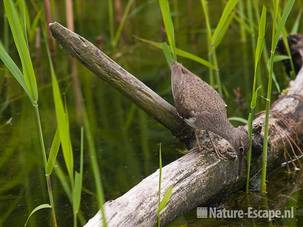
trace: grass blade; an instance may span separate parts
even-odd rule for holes
[[[65,162],[69,177],[70,177],[71,183],[73,182],[73,171],[74,165],[73,154],[70,136],[69,125],[68,116],[66,111],[65,111],[60,91],[59,85],[57,80],[49,50],[47,45],[47,52],[51,73],[52,86],[53,94],[53,98],[55,106],[55,110],[57,123],[57,129],[59,133],[59,136],[62,148],[64,160]]]
[[[0,58],[4,64],[8,69],[12,75],[17,81],[21,86],[30,99],[31,99],[31,96],[28,90],[23,77],[22,73],[18,67],[8,54],[5,49],[1,42],[0,43]]]
[[[81,197],[82,185],[82,177],[80,173],[76,171],[75,174],[75,178],[73,192],[73,211],[76,217],[77,214],[79,210],[80,206]]]
[[[157,218],[157,226],[160,227],[160,211],[161,195],[161,191],[162,175],[162,146],[160,142],[159,147],[159,175],[158,192],[158,201]]]
[[[51,146],[49,156],[47,163],[46,170],[46,175],[51,175],[53,169],[56,162],[56,160],[60,145],[60,139],[58,129],[57,129],[54,136]]]
[[[117,47],[116,46],[121,36],[122,31],[126,21],[128,15],[132,5],[133,5],[134,1],[135,0],[129,0],[126,7],[124,12],[120,23],[114,38],[112,43],[113,47]]]
[[[261,15],[259,25],[258,36],[256,48],[255,55],[254,71],[256,74],[257,70],[257,69],[260,59],[264,46],[265,35],[266,23],[266,8],[267,7],[263,6]]]
[[[50,209],[51,207],[51,205],[47,204],[42,204],[34,208],[30,214],[29,215],[24,225],[24,227],[26,227],[29,220],[31,216],[37,212],[38,211],[42,209]]]
[[[301,20],[303,10],[301,9],[298,14],[291,30],[291,34],[298,33]]]
[[[248,118],[248,130],[249,146],[247,154],[247,166],[246,187],[246,191],[248,194],[249,190],[250,176],[251,168],[252,146],[252,123],[254,116],[255,109],[257,102],[258,93],[261,88],[261,86],[259,86],[256,90],[257,83],[257,79],[258,67],[261,56],[264,48],[265,42],[266,17],[266,13],[267,11],[265,6],[263,6],[262,9],[261,15],[259,20],[258,35],[256,47],[255,51],[254,68],[254,75],[252,93],[252,97],[250,105],[250,112]]]
[[[169,186],[164,195],[159,205],[158,210],[159,208],[158,212],[161,212],[166,206],[169,201],[173,191],[173,186]]]
[[[215,48],[219,45],[221,41],[224,36],[227,29],[230,23],[231,22],[233,9],[235,8],[239,0],[229,0],[226,5],[221,16],[216,28],[212,36],[211,41],[211,45]]]
[[[170,9],[168,0],[159,0],[159,3],[163,20],[167,37],[170,48],[170,49],[175,60],[176,60],[175,45],[175,40],[173,23],[172,21]]]
[[[213,65],[208,61],[193,54],[186,51],[182,50],[178,48],[176,48],[176,53],[177,55],[191,60],[199,63],[202,65],[203,65],[211,69],[215,69],[216,71],[216,67]]]
[[[272,45],[272,47],[276,47],[280,36],[285,25],[287,19],[295,2],[295,0],[288,0],[285,5],[284,8],[282,15],[282,16],[278,21],[276,29],[273,40]],[[276,48],[271,48],[274,49]]]
[[[241,117],[229,117],[229,119],[228,117],[229,121],[234,121],[239,122],[245,124],[249,123],[248,122],[247,120]]]
[[[108,14],[109,26],[109,30],[111,42],[113,42],[114,34],[114,18],[113,20],[114,16],[113,1],[114,0],[108,0]]]
[[[71,142],[69,127],[68,115],[66,111],[65,110],[62,99],[59,86],[54,69],[50,53],[48,46],[46,46],[47,53],[51,72],[52,87],[53,93],[53,98],[55,106],[56,119],[57,123],[57,128],[61,144],[64,159],[70,180],[72,185],[74,180],[73,175],[74,161],[73,156],[73,152]],[[46,33],[44,30],[43,35],[44,33],[44,38],[46,41]]]
[[[273,24],[272,35],[271,54],[269,60],[268,81],[265,112],[264,129],[264,137],[263,144],[262,159],[261,182],[261,192],[264,193],[267,191],[266,181],[267,177],[267,157],[269,137],[269,116],[271,101],[272,90],[273,72],[274,58],[274,54],[278,41],[280,35],[285,25],[287,19],[289,15],[294,4],[295,0],[288,0],[285,4],[281,19],[279,16],[279,1],[274,1],[275,5],[274,4]],[[277,25],[274,21],[278,21]]]
[[[290,57],[286,55],[275,55],[273,61],[276,62],[277,62],[290,59]]]
[[[173,58],[172,53],[169,47],[166,42],[162,42],[164,43],[161,43],[160,47],[162,50],[164,54],[166,60],[169,66],[170,65],[174,62],[174,56]]]
[[[26,43],[25,37],[22,31],[23,31],[19,15],[18,14],[14,4],[13,1],[9,0],[4,0],[5,13],[6,13],[13,37],[21,61],[25,83],[30,95],[31,99],[33,102],[33,104],[37,103],[38,99],[38,92],[36,80],[34,71],[27,44]]]
[[[216,69],[214,65],[213,65],[208,61],[195,55],[191,53],[178,48],[175,48],[176,52],[176,56],[177,55],[184,58],[189,59],[207,67],[212,69]],[[171,53],[167,52],[170,50],[168,49],[167,48],[167,44],[164,42],[157,42],[141,38],[135,37],[139,40],[152,46],[157,48],[162,49],[168,63],[169,64],[173,62],[174,60],[171,54]]]
[[[58,132],[59,130],[59,135],[62,147],[63,154],[66,165],[67,170],[70,177],[72,180],[73,172],[73,156],[70,137],[69,126],[66,113],[64,109],[62,98],[60,92],[60,90],[57,79],[52,66],[51,67],[51,72],[53,93],[53,97],[55,105],[55,109],[57,122]]]
[[[40,22],[42,14],[42,10],[40,10],[36,15],[33,21],[29,30],[29,38],[30,42],[33,41],[35,35],[37,31],[38,23]]]
[[[82,187],[83,169],[83,156],[84,144],[83,140],[84,140],[83,132],[83,128],[81,128],[81,140],[80,159],[80,173],[78,172],[75,173],[75,181],[73,191],[73,206],[74,218],[76,219],[77,214],[79,211],[80,207],[81,195]]]

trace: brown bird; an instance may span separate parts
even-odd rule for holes
[[[173,97],[178,114],[184,119],[186,123],[194,129],[198,146],[200,147],[197,137],[197,131],[204,130],[212,132],[220,136],[225,139],[231,144],[238,154],[242,153],[244,147],[248,140],[246,131],[240,128],[236,128],[232,126],[227,117],[226,107],[227,106],[219,94],[210,86],[200,78],[191,72],[179,63],[176,62],[171,65],[171,84]],[[218,153],[214,146],[213,146],[218,156],[222,158],[222,154]]]
[[[287,39],[288,45],[292,60],[295,72],[293,72],[297,74],[300,70],[302,66],[303,62],[303,35],[301,34],[290,34],[292,35],[288,35]],[[282,38],[280,38],[276,50],[280,53],[284,55],[288,55],[287,49],[284,42]],[[285,59],[287,60],[283,60],[286,70],[286,72],[290,75],[292,68],[291,64],[290,59]]]

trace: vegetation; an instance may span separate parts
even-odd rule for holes
[[[249,1],[240,0],[214,1],[201,0],[197,5],[190,1],[160,0],[136,1],[132,0],[84,1],[45,1],[3,0],[0,4],[0,30],[0,88],[0,226],[40,226],[49,215],[52,226],[75,226],[84,224],[98,208],[103,216],[103,226],[107,226],[103,202],[117,197],[125,192],[145,176],[159,168],[157,220],[160,227],[161,213],[168,204],[173,188],[162,189],[162,147],[159,148],[159,161],[154,153],[160,141],[165,149],[165,160],[172,161],[180,155],[172,145],[175,139],[128,100],[94,77],[79,64],[71,59],[56,45],[47,28],[47,23],[54,20],[64,23],[65,19],[75,25],[75,30],[95,43],[114,59],[127,68],[168,100],[172,100],[168,69],[166,65],[178,60],[193,70],[218,91],[227,102],[230,120],[236,123],[247,123],[250,143],[247,159],[247,174],[246,191],[249,192],[253,132],[252,124],[256,111],[265,110],[263,158],[261,176],[261,192],[267,192],[267,160],[269,137],[270,106],[273,99],[290,79],[276,62],[291,58],[288,46],[288,56],[278,55],[275,50],[280,36],[286,44],[287,31],[300,32],[300,21],[302,10],[295,0]],[[74,83],[73,73],[80,84]],[[159,48],[165,57],[159,57]],[[75,18],[66,12],[74,12]]]

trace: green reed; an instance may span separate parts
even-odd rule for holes
[[[275,55],[275,50],[280,36],[282,32],[288,17],[294,4],[295,0],[288,0],[285,4],[281,17],[279,11],[279,0],[275,0],[273,3],[273,14],[272,33],[271,50],[268,65],[269,63],[269,68],[268,72],[269,74],[268,79],[268,83],[266,101],[265,115],[264,128],[264,136],[263,145],[262,160],[261,183],[261,192],[266,193],[266,187],[267,165],[267,157],[269,137],[269,118],[271,99],[272,90],[273,72],[274,59]]]
[[[114,37],[114,15],[113,0],[108,0],[108,16],[109,26],[110,40],[113,41]]]
[[[162,200],[161,198],[161,194],[162,176],[162,146],[160,142],[159,147],[159,176],[158,193],[158,200],[157,217],[157,226],[160,227],[161,225],[160,214],[162,210],[166,207],[169,201],[173,191],[173,186],[169,186],[164,194]]]
[[[256,23],[258,24],[260,23],[258,15],[260,15],[260,13],[258,5],[258,1],[253,1],[253,10],[255,14],[257,19]],[[264,62],[267,63],[269,62],[269,55],[267,46],[265,41],[264,45],[263,54],[263,56]],[[278,92],[281,92],[281,89],[276,77],[275,73],[273,71],[272,78],[272,79],[276,88]],[[265,87],[264,82],[261,77],[261,73],[258,74],[260,75],[258,78],[258,84],[260,84],[261,85],[260,92],[263,97],[264,95],[263,87]],[[266,64],[267,71],[269,71],[269,64]]]
[[[211,69],[209,69],[210,82],[212,86],[216,86],[222,97],[223,93],[223,88],[218,67],[218,62],[217,58],[216,49],[222,41],[222,40],[225,35],[232,20],[233,16],[233,11],[237,4],[239,0],[229,0],[225,6],[222,14],[217,25],[213,32],[212,30],[210,22],[208,6],[208,0],[200,0],[202,7],[204,15],[206,26],[207,34],[209,61],[215,68],[215,72]]]
[[[159,0],[159,4],[164,25],[168,44],[165,42],[157,42],[145,39],[140,38],[136,38],[139,39],[139,40],[162,50],[164,54],[166,60],[169,65],[175,61],[177,61],[177,56],[191,60],[196,62],[211,69],[216,69],[215,66],[208,61],[196,55],[176,47],[175,34],[173,22],[170,9],[169,2],[165,0]]]
[[[13,37],[15,45],[17,49],[22,66],[22,73],[18,67],[15,63],[10,57],[2,45],[0,43],[0,57],[1,59],[13,76],[21,86],[29,98],[34,108],[36,120],[38,128],[39,137],[42,155],[43,159],[44,167],[46,170],[47,162],[47,158],[42,129],[40,113],[38,103],[38,91],[35,73],[28,49],[25,31],[21,26],[26,22],[22,22],[15,6],[13,2],[9,0],[4,0],[3,3],[4,3],[5,11],[10,27]],[[48,192],[49,200],[52,212],[52,225],[57,226],[54,201],[50,176],[46,176],[46,180]]]
[[[240,29],[241,41],[242,43],[246,43],[247,39],[246,30],[245,18],[244,6],[244,2],[243,0],[239,0],[238,9],[239,7],[239,16],[240,22],[239,20]]]
[[[160,212],[159,210],[161,198],[161,191],[162,175],[162,155],[161,142],[159,145],[159,176],[158,193],[158,201],[157,218],[157,226],[160,227]]]
[[[258,91],[261,87],[260,86],[257,88],[258,67],[262,53],[263,49],[264,49],[266,25],[266,8],[267,7],[263,6],[258,30],[258,37],[255,51],[254,62],[254,75],[253,80],[252,97],[250,105],[250,112],[248,118],[248,131],[249,143],[249,147],[247,155],[247,169],[246,188],[246,192],[249,192],[250,172],[251,168],[252,144],[252,122],[254,118],[255,109],[257,103]]]
[[[122,32],[125,26],[126,21],[128,16],[130,12],[130,10],[135,1],[136,0],[130,0],[128,1],[122,16],[121,22],[120,22],[116,31],[114,35],[111,43],[114,48],[116,47],[121,37]],[[113,32],[113,22],[112,18],[113,14],[112,9],[112,3],[110,0],[109,9],[110,26],[110,30],[112,34]]]
[[[53,92],[53,95],[58,128],[58,132],[65,162],[67,168],[71,186],[72,199],[71,199],[73,208],[74,218],[74,226],[78,226],[77,225],[76,217],[79,211],[80,206],[81,194],[82,183],[83,167],[83,132],[81,135],[81,144],[80,167],[80,172],[75,172],[75,177],[73,174],[73,169],[74,163],[73,158],[73,154],[70,136],[68,115],[66,110],[65,110],[61,96],[60,89],[57,81],[48,46],[47,47],[48,56],[51,72]],[[101,176],[99,172],[99,168],[96,156],[95,144],[94,141],[86,111],[85,106],[82,105],[81,108],[84,126],[86,136],[88,144],[88,149],[90,153],[90,159],[96,186],[98,204],[101,211],[102,216],[103,226],[107,227],[105,212],[103,207],[104,201],[104,196],[103,189],[101,181]]]

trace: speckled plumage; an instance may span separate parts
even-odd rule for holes
[[[184,118],[188,125],[195,129],[201,129],[210,131],[222,137],[231,143],[232,146],[237,150],[241,147],[241,138],[245,137],[243,130],[233,127],[228,120],[227,115],[225,102],[217,92],[210,86],[200,78],[188,70],[179,63],[173,63],[171,66],[171,83],[173,96],[176,108],[179,115]]]

